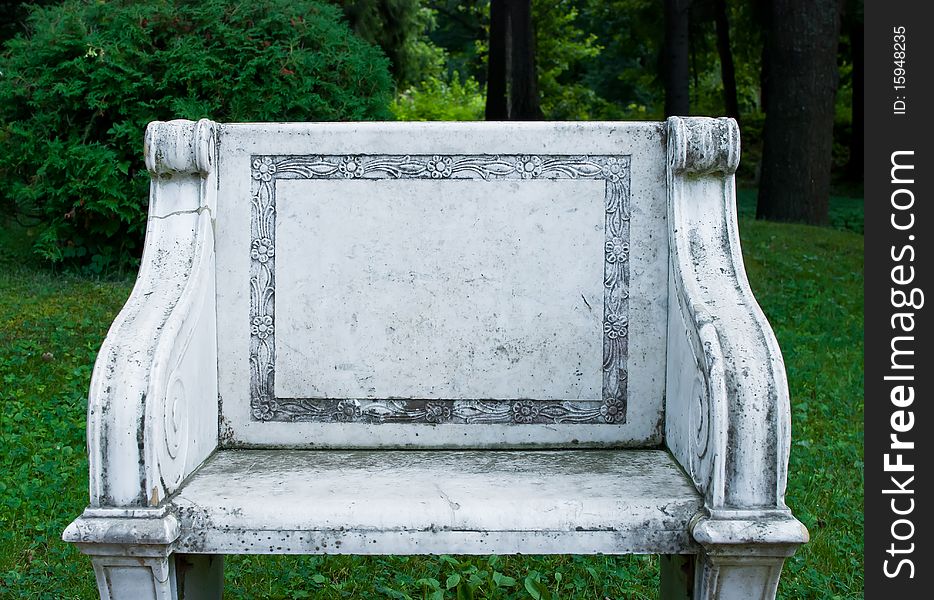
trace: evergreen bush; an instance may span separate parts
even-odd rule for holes
[[[387,61],[380,51],[353,35],[336,6],[310,0],[199,0],[68,1],[61,5],[33,10],[27,35],[7,41],[0,56],[0,211],[35,220],[41,230],[34,250],[50,261],[76,264],[95,273],[133,265],[140,250],[146,215],[149,178],[142,161],[142,134],[147,123],[153,120],[210,118],[220,121],[279,121],[362,120],[387,118],[392,86]]]

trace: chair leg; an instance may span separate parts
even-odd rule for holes
[[[192,554],[174,554],[176,579],[178,587],[178,600],[221,600],[223,593],[224,578],[223,573],[224,555]]]
[[[808,533],[805,527],[786,511],[760,511],[758,515],[753,511],[725,510],[720,512],[732,518],[702,516],[691,522],[691,535],[702,548],[696,557],[694,595],[695,600],[774,600],[785,559],[793,555],[799,545],[808,541]]]
[[[660,587],[659,600],[693,600],[694,596],[695,570],[696,559],[694,555],[660,555]]]
[[[223,561],[221,556],[198,556],[173,553],[180,530],[178,518],[164,505],[159,507],[88,507],[63,533],[63,541],[75,543],[82,552],[90,556],[94,570],[101,600],[214,600],[220,597],[223,578]]]
[[[93,555],[91,558],[101,600],[178,600],[176,589],[174,562],[168,557],[139,557],[123,555],[112,556],[106,555]]]
[[[698,568],[695,600],[774,600],[776,594],[785,556],[730,555],[722,555],[716,556],[705,554],[698,557]]]

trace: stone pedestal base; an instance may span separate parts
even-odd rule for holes
[[[88,509],[66,529],[63,539],[77,544],[82,552],[90,556],[94,570],[101,600],[221,600],[223,587],[223,556],[174,553],[180,523],[174,515],[163,507],[151,509]]]
[[[670,555],[661,557],[661,600],[774,600],[779,580],[785,559],[793,555],[797,547],[808,540],[807,530],[788,513],[769,511],[755,515],[750,512],[741,514],[696,519],[692,525],[692,536],[703,549],[698,555]]]

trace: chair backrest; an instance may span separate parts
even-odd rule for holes
[[[667,316],[668,254],[665,129],[663,123],[316,123],[220,125],[215,243],[219,386],[222,442],[228,446],[367,447],[654,446],[662,441]]]

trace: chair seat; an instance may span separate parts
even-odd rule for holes
[[[703,505],[702,497],[666,451],[653,450],[440,451],[224,450],[216,452],[170,499],[183,525],[178,550],[189,553],[409,554],[690,553],[696,551],[687,532],[688,522]]]

